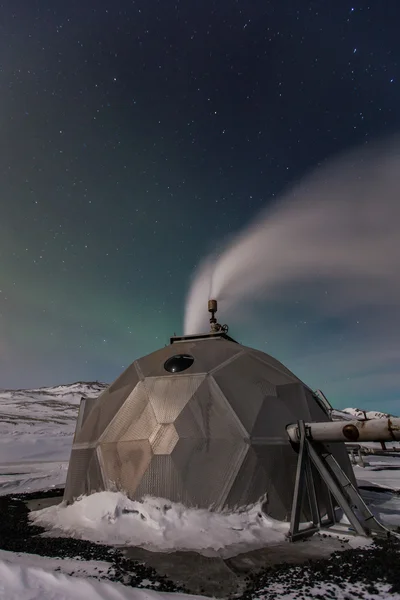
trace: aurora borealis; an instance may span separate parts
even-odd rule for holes
[[[80,380],[112,380],[134,359],[167,343],[171,334],[182,331],[184,301],[193,271],[204,255],[218,247],[301,176],[333,154],[399,130],[398,42],[397,24],[400,8],[393,0],[386,5],[344,2],[275,2],[230,0],[195,2],[160,0],[59,2],[22,0],[0,6],[0,387],[34,387]],[[258,308],[257,321],[230,324],[233,337],[277,356],[314,387],[322,387],[338,406],[373,403],[375,391],[361,382],[350,388],[346,366],[352,358],[340,356],[322,375],[314,369],[312,357],[316,339],[326,339],[333,353],[337,339],[346,334],[346,322],[293,323],[283,308],[272,303]],[[399,385],[393,382],[376,408],[392,410]]]

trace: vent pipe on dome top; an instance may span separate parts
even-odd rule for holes
[[[217,299],[210,299],[208,302],[208,310],[211,314],[210,321],[210,333],[218,333],[220,332],[227,333],[229,329],[227,325],[220,325],[217,321],[215,314],[218,308]]]

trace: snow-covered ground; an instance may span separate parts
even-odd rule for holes
[[[100,383],[93,383],[81,383],[29,390],[0,390],[0,494],[34,491],[59,486],[65,483],[70,453],[81,396],[90,398],[98,396],[107,386]]]
[[[153,590],[127,587],[121,584],[94,580],[87,577],[99,576],[107,571],[109,565],[92,561],[82,561],[50,559],[37,556],[0,551],[0,598],[6,600],[196,600],[203,597],[185,594],[158,592]],[[73,577],[68,573],[74,573]]]
[[[160,499],[146,498],[142,502],[132,501],[121,493],[102,492],[83,498],[69,506],[57,505],[32,513],[32,520],[35,524],[45,527],[51,535],[81,538],[98,543],[129,546],[137,546],[154,551],[172,551],[177,550],[196,551],[205,556],[218,556],[228,558],[243,552],[283,542],[289,526],[285,523],[264,517],[260,512],[261,507],[256,505],[248,510],[234,513],[214,512],[203,509],[187,508],[179,504]]]
[[[103,492],[81,500],[69,507],[55,506],[38,511],[32,517],[35,523],[45,526],[49,535],[66,536],[119,545],[139,545],[143,548],[166,552],[179,549],[196,551],[205,556],[219,556],[227,558],[252,549],[282,543],[288,528],[286,524],[259,516],[259,507],[250,508],[247,512],[233,513],[212,513],[208,511],[191,509],[159,499],[147,498],[141,503],[131,501],[119,493]],[[69,457],[78,409],[81,397],[96,397],[106,388],[104,383],[77,384],[32,390],[0,391],[0,495],[29,492],[63,486],[65,482]],[[110,568],[107,563],[42,558],[37,556],[0,551],[0,598],[22,600],[68,598],[91,600],[99,598],[150,600],[165,600],[170,594],[149,590],[127,588],[120,584],[93,580],[93,576],[100,578]],[[384,457],[371,455],[364,458],[365,467],[355,466],[354,470],[360,486],[384,488],[400,491],[400,457]],[[400,526],[400,495],[367,489],[363,493],[374,513],[389,526]],[[309,597],[325,595],[328,591],[337,598],[360,598],[360,591],[355,584],[352,588],[328,587],[322,582],[307,592]],[[362,588],[365,599],[384,598],[400,598],[397,594],[388,595],[386,585],[377,585],[374,592],[368,593]],[[348,409],[336,412],[336,418],[364,418],[360,409]],[[288,600],[292,600],[298,592],[289,592],[276,582],[276,596]],[[367,413],[367,417],[387,417],[382,413]],[[182,594],[173,594],[173,600],[190,598]],[[260,592],[260,600],[273,592],[272,587],[265,596]]]
[[[367,455],[363,460],[365,467],[357,465],[353,466],[356,477],[359,486],[366,487],[364,486],[373,485],[382,488],[386,488],[400,493],[400,456],[383,456]]]
[[[19,493],[31,492],[60,487],[65,485],[68,467],[68,461],[50,462],[52,461],[34,462],[26,460],[14,463],[10,463],[0,462],[0,495]]]
[[[152,590],[126,587],[120,584],[89,580],[85,578],[71,577],[51,570],[47,559],[42,559],[40,566],[29,566],[26,562],[18,564],[13,557],[8,560],[0,559],[0,598],[7,600],[204,600],[205,597],[178,593],[159,592]],[[321,581],[309,589],[307,598],[334,598],[338,600],[384,600],[389,598],[393,600],[400,600],[400,593],[389,594],[390,585],[378,583],[374,585],[374,591],[367,592],[364,585],[355,583],[339,585],[334,583],[325,583]],[[268,586],[266,590],[261,590],[258,596],[259,600],[271,597],[282,600],[295,600],[299,598],[299,588],[292,592],[287,592],[287,586],[277,582]]]
[[[89,398],[96,397],[106,388],[106,384],[96,383],[78,383],[60,386],[27,390],[10,390],[0,391],[0,462],[38,461],[68,461],[81,397],[85,396]]]
[[[70,449],[71,437],[74,433],[77,413],[82,396],[97,397],[108,386],[104,384],[96,383],[81,383],[28,390],[0,390],[0,415],[1,455],[8,460],[14,460],[27,458],[32,459],[45,460],[47,456],[46,449],[51,447],[52,456],[53,460],[68,460]]]

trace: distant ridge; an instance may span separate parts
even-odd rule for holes
[[[346,408],[341,410],[335,409],[332,410],[331,415],[333,420],[354,420],[377,419],[384,419],[390,418],[396,416],[390,414],[378,411],[364,411],[363,409],[355,408]]]

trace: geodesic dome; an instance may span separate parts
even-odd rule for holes
[[[297,460],[297,455],[288,440],[286,426],[300,419],[307,421],[326,421],[330,419],[313,392],[282,364],[267,354],[241,345],[224,334],[171,338],[170,345],[136,361],[97,399],[82,400],[76,428],[65,490],[64,500],[70,502],[81,495],[103,490],[122,490],[132,499],[140,499],[145,495],[160,497],[192,506],[218,509],[252,504],[266,494],[265,511],[274,518],[284,520],[290,517]],[[351,478],[352,470],[343,445],[338,443],[332,452]]]

